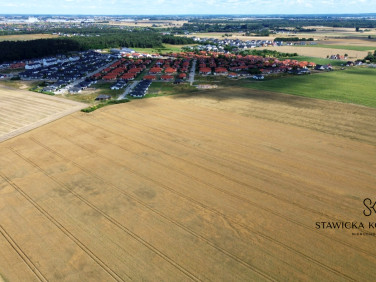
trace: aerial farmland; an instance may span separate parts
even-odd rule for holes
[[[2,168],[1,175],[1,230],[5,255],[8,259],[1,262],[2,276],[10,280],[67,279],[129,280],[170,279],[189,280],[248,279],[263,280],[322,278],[326,279],[372,277],[371,265],[375,264],[375,258],[367,247],[373,240],[372,236],[354,241],[350,230],[335,232],[315,229],[315,222],[331,220],[358,221],[362,218],[357,212],[358,201],[372,192],[375,177],[372,172],[376,164],[369,156],[375,153],[375,145],[367,142],[366,124],[375,122],[375,110],[332,102],[322,109],[319,102],[305,98],[296,99],[292,105],[289,101],[268,103],[244,97],[217,102],[206,94],[195,98],[173,96],[135,101],[128,104],[109,107],[91,114],[77,113],[2,143],[0,147]],[[321,119],[315,112],[320,109],[323,115],[333,115],[322,128],[306,129],[305,123],[313,124]],[[353,124],[333,131],[337,118],[351,120]],[[357,128],[364,123],[358,134],[360,140],[350,140],[348,130]],[[303,106],[314,110],[300,117],[298,113]],[[283,119],[270,121],[278,112],[285,113]],[[10,270],[12,264],[18,265],[19,271]],[[51,251],[57,258],[50,260]],[[215,271],[206,271],[215,266]]]
[[[41,94],[33,93],[24,90],[12,89],[1,87],[0,90],[0,97],[1,101],[0,108],[0,118],[1,122],[0,133],[0,142],[13,137],[62,117],[85,107],[85,105],[75,102],[56,98]]]
[[[129,16],[15,16],[0,17],[0,31],[5,34],[0,47],[13,46],[15,50],[0,52],[0,149],[0,281],[352,281],[374,281],[376,261],[375,249],[376,119],[376,50],[374,20],[361,17],[290,17],[273,18],[192,16]],[[66,53],[58,54],[49,46],[62,46]],[[41,50],[52,53],[47,56],[36,56]],[[32,57],[16,59],[21,53]]]

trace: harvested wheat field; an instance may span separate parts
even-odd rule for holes
[[[3,41],[24,41],[40,39],[56,38],[60,36],[56,35],[48,34],[21,34],[19,35],[1,35],[0,38],[0,42]]]
[[[10,281],[58,280],[97,281],[125,280],[176,281],[316,280],[320,281],[375,280],[376,236],[354,236],[359,230],[317,229],[316,221],[376,221],[376,215],[366,218],[363,214],[363,198],[375,196],[376,147],[374,126],[376,109],[325,101],[326,107],[322,108],[321,101],[299,97],[289,98],[263,99],[260,91],[246,90],[255,96],[238,95],[225,98],[217,89],[205,91],[195,97],[174,96],[138,100],[125,104],[107,107],[89,114],[75,113],[0,144],[0,276]],[[328,118],[323,128],[305,126],[319,121],[327,114]],[[360,139],[351,140],[347,134],[349,128],[359,131]]]
[[[0,90],[0,142],[18,135],[64,116],[79,110],[86,106],[84,104],[75,102],[50,96],[22,90],[10,88],[1,85]]]
[[[331,38],[320,41],[318,41],[319,44],[334,45],[354,46],[358,46],[363,47],[363,46],[376,47],[376,40],[372,40],[365,38]]]
[[[280,52],[295,53],[304,56],[316,57],[323,58],[327,58],[328,55],[340,54],[341,55],[348,54],[348,58],[353,60],[358,59],[363,59],[367,56],[368,52],[369,51],[362,51],[342,49],[337,49],[317,47],[295,46],[279,46],[275,47],[265,47],[264,49],[272,50]]]

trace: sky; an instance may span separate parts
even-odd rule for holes
[[[96,15],[167,15],[190,14],[248,14],[252,15],[263,14],[334,14],[357,13],[376,13],[376,0],[57,0],[53,1],[49,0],[0,0],[0,14],[73,14]]]

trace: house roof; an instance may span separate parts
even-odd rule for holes
[[[125,79],[134,78],[135,76],[135,74],[133,73],[126,73],[122,75],[121,78]]]
[[[218,67],[220,68],[216,68],[215,71],[216,73],[227,72],[227,69],[222,67]]]
[[[162,74],[161,79],[167,79],[165,80],[169,79],[171,79],[175,78],[171,75],[163,75]]]
[[[203,68],[201,68],[200,67],[199,72],[207,73],[211,72],[211,68],[205,68],[207,67]]]
[[[133,68],[128,70],[130,71],[128,72],[133,73],[138,73],[142,71],[142,68]]]
[[[145,80],[152,80],[156,79],[156,76],[154,75],[146,75],[142,78]]]
[[[168,67],[168,68],[165,69],[165,73],[172,73],[176,72],[176,69]]]
[[[151,68],[149,72],[152,73],[157,73],[162,72],[162,68],[158,67],[155,67]]]

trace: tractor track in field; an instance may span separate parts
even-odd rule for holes
[[[126,233],[131,237],[159,256],[178,269],[188,277],[195,281],[200,281],[200,279],[180,265],[167,256],[166,254],[159,250],[123,225],[113,218],[104,212],[96,206],[74,191],[66,185],[54,177],[48,174],[47,172],[34,162],[26,157],[16,150],[10,146],[10,150],[13,152],[25,161],[36,168],[44,174],[50,179],[61,187],[69,192],[100,214],[110,222]],[[112,271],[116,276],[111,275],[111,276],[121,278],[116,273]],[[129,275],[128,277],[130,280],[131,278]]]
[[[248,226],[241,223],[236,220],[229,217],[217,210],[208,206],[201,202],[196,200],[195,199],[175,190],[172,188],[132,169],[127,167],[126,169],[130,172],[142,178],[146,179],[171,192],[204,209],[220,216],[221,217],[226,219],[234,224],[246,229],[251,233],[255,234],[284,248],[288,250],[329,271],[335,274],[340,275],[347,279],[351,280],[355,280],[355,279],[324,264],[314,258],[299,251],[267,235],[253,229]],[[299,222],[291,218],[287,217],[272,210],[270,210],[264,207],[260,207],[274,214],[279,217],[301,226],[312,231],[314,229]],[[96,156],[100,156],[106,159],[107,157],[102,155],[98,152],[92,151],[84,146],[73,141],[65,138],[68,141]],[[341,243],[345,245],[359,251],[358,249],[344,242]],[[376,257],[363,250],[362,251],[368,256]],[[116,161],[112,160],[110,161],[116,164]],[[59,137],[64,138],[61,134]],[[258,205],[252,202],[250,203]],[[331,239],[330,237],[327,238]]]
[[[95,125],[91,124],[86,120],[80,119],[81,121],[91,125],[91,126],[96,127],[126,139],[143,146],[147,147],[181,161],[187,162],[194,166],[197,166],[204,170],[208,171],[230,181],[234,182],[263,194],[264,194],[291,205],[295,205],[299,207],[304,210],[307,210],[315,214],[333,219],[334,220],[338,220],[337,218],[331,217],[323,213],[313,209],[307,208],[306,207],[294,202],[294,203],[287,199],[278,197],[278,196],[270,192],[266,191],[233,178],[226,175],[217,171],[212,170],[206,167],[196,163],[191,162],[181,157],[170,154],[169,153],[155,148],[155,147],[147,145],[144,143],[137,141],[126,135],[117,133],[106,128],[100,125]],[[214,160],[223,160],[227,162],[232,162],[229,160],[219,156],[211,157],[208,155],[208,151],[195,147],[194,149],[199,152],[201,156],[207,155]],[[266,169],[273,173],[277,175],[282,173],[276,170],[269,167],[267,168],[264,166],[259,166],[260,172]],[[172,134],[168,132],[145,124],[141,124],[144,126],[157,131],[161,132],[165,134]],[[327,201],[306,191],[307,194],[314,198],[320,201]],[[137,130],[139,130],[138,128],[131,125],[132,121],[127,119],[127,126],[131,127]],[[112,116],[111,115],[110,119],[116,122],[121,123],[116,117]],[[91,132],[86,131],[86,134],[93,136]],[[232,168],[226,165],[222,163],[223,167]],[[219,188],[212,185],[212,189],[213,188],[218,190]],[[230,193],[232,196],[239,197],[238,195]],[[162,162],[157,162],[161,165],[165,166]],[[197,179],[192,175],[185,175],[191,177]],[[222,190],[220,191],[227,194],[230,192],[223,192]],[[259,176],[258,176],[261,180],[265,180]],[[175,136],[179,136],[178,134],[174,133]],[[333,204],[329,200],[328,203]],[[252,203],[252,205],[256,205],[256,203]],[[235,155],[237,153],[231,152]],[[81,127],[80,130],[84,130]],[[170,142],[169,140],[164,142]],[[185,147],[188,147],[185,143]],[[240,153],[238,157],[241,157]],[[232,165],[237,165],[233,163]],[[211,185],[206,183],[205,183],[207,185]],[[153,136],[154,138],[158,137]],[[120,147],[122,146],[116,145]]]
[[[0,172],[0,176],[9,184],[20,194],[30,203],[45,217],[51,222],[63,233],[69,238],[81,249],[88,255],[110,275],[114,280],[119,281],[125,281],[109,267],[98,257],[92,252],[91,252],[89,248],[70,232],[62,225],[42,207],[36,202],[26,193],[17,185],[6,176],[1,173]],[[19,153],[14,150],[10,148],[15,154],[26,161]],[[38,166],[28,161],[27,161],[35,167],[38,168]]]
[[[182,224],[161,212],[160,212],[131,194],[126,192],[122,189],[118,187],[114,184],[91,172],[75,162],[67,158],[59,153],[55,150],[51,148],[32,137],[30,139],[39,145],[52,153],[74,165],[87,174],[97,179],[115,189],[127,197],[135,201],[141,205],[145,208],[149,210],[173,224],[184,230],[199,239],[205,242],[214,248],[238,262],[258,274],[262,277],[270,281],[276,281],[276,279],[271,277],[267,274],[263,272],[255,267],[251,265],[237,256],[222,248],[218,246],[203,236],[197,233],[193,230],[183,225]],[[84,148],[75,143],[71,142],[74,144],[84,149]],[[59,136],[63,139],[65,137]],[[88,152],[92,153],[91,151],[87,150]],[[65,140],[69,141],[68,139]]]
[[[29,257],[22,249],[12,237],[4,228],[1,224],[0,227],[0,234],[2,235],[12,248],[19,256],[22,260],[29,268],[35,275],[38,279],[40,281],[44,282],[48,281],[46,278],[32,261]],[[2,176],[6,181],[8,180]]]

